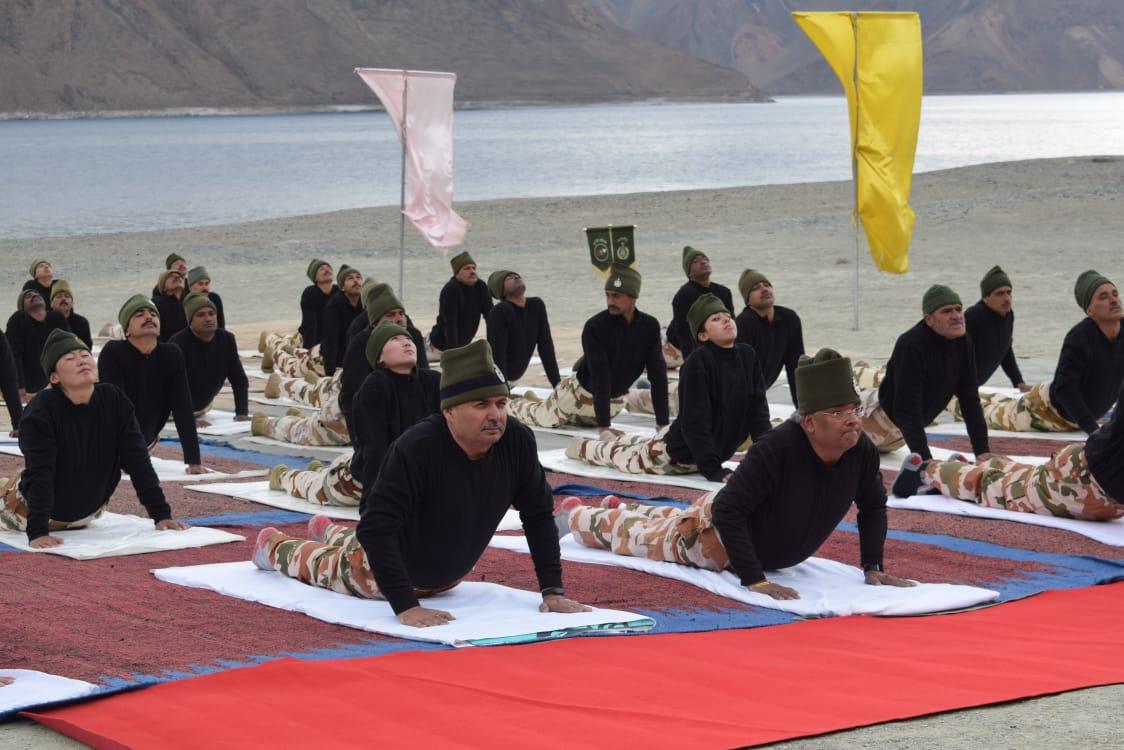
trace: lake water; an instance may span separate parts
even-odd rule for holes
[[[24,237],[129,231],[232,222],[398,203],[400,158],[397,140],[385,113],[368,113],[0,122],[0,237]],[[848,179],[850,174],[845,100],[825,98],[785,98],[773,104],[663,104],[459,111],[455,117],[455,196],[456,200],[639,192]],[[926,97],[915,170],[924,171],[996,161],[1124,152],[1124,93]]]

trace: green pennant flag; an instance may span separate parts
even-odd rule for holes
[[[599,276],[606,278],[612,265],[634,266],[636,261],[634,238],[635,225],[617,226],[610,225],[603,227],[585,228],[589,246],[591,262]]]

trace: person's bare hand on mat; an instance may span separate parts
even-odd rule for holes
[[[591,607],[585,605],[561,595],[554,594],[550,594],[543,597],[543,601],[539,606],[539,612],[573,613],[591,611]]]
[[[9,434],[11,438],[18,438],[18,429],[12,429]]]
[[[914,581],[895,576],[884,572],[870,570],[872,571],[866,571],[864,575],[866,584],[875,586],[884,585],[899,587],[912,587],[918,584]]]
[[[176,530],[181,531],[190,528],[188,524],[174,519],[166,519],[156,523],[154,527],[158,530]]]
[[[211,423],[203,419],[196,419],[196,428],[203,428],[210,427]]]
[[[63,544],[64,540],[61,538],[48,535],[44,535],[30,541],[29,546],[33,548],[42,549],[54,547]]]
[[[235,422],[244,422],[253,420],[249,414],[241,414],[235,416],[234,419]]]
[[[800,598],[799,592],[792,588],[777,584],[765,580],[753,584],[748,587],[751,592],[764,594],[774,599],[781,600],[794,600]]]
[[[1020,392],[1024,393],[1029,392],[1032,388],[1031,386],[1024,382],[1019,383],[1017,387]]]
[[[408,626],[421,628],[426,627],[444,625],[457,618],[450,613],[442,610],[424,608],[420,606],[415,606],[399,614],[398,618],[401,623]]]
[[[188,474],[195,475],[202,474],[206,473],[206,469],[200,464],[191,464],[186,466],[185,472]]]

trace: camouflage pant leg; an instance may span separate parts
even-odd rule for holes
[[[4,493],[0,507],[0,529],[12,531],[26,531],[29,509],[18,487],[19,476],[9,481],[9,489]],[[103,505],[91,514],[81,519],[66,522],[50,519],[48,527],[49,531],[57,531],[82,528],[103,515],[107,506]]]
[[[991,393],[981,393],[980,398],[986,422],[989,428],[1008,431],[1025,432],[1035,431],[1046,432],[1077,431],[1079,427],[1061,416],[1054,408],[1049,400],[1049,392],[1050,382],[1041,382],[1034,385],[1030,390],[1015,397]]]
[[[652,474],[663,475],[692,473],[698,471],[696,466],[677,463],[668,455],[664,438],[668,428],[664,428],[654,436],[627,434],[607,440],[574,438],[566,454],[594,465],[610,467],[629,474]]]
[[[891,452],[905,445],[905,441],[900,431],[878,403],[878,391],[874,389],[862,389],[860,393],[861,405],[864,411],[863,424],[863,429],[881,453]]]
[[[651,389],[631,389],[624,397],[625,409],[632,413],[655,414]],[[668,402],[670,417],[678,416],[678,381],[668,383]]]
[[[329,400],[337,398],[342,387],[341,382],[341,370],[333,375],[319,378],[315,383],[310,383],[302,377],[298,378],[287,377],[283,378],[280,386],[283,394],[289,399],[313,406],[320,406]]]
[[[292,378],[303,378],[306,374],[311,373],[319,377],[325,377],[324,363],[317,346],[310,350],[298,349],[292,354],[279,350],[274,353],[273,358],[275,371]]]
[[[269,560],[273,568],[283,574],[310,585],[364,598],[379,598],[377,586],[365,554],[357,539],[354,529],[347,529],[347,533],[336,536],[331,544],[294,538],[277,531],[277,539],[270,544]]]
[[[362,485],[350,474],[350,464],[353,453],[349,452],[336,457],[327,467],[316,470],[288,470],[281,475],[280,482],[289,495],[323,505],[355,507],[359,504],[362,493]]]
[[[586,546],[610,550],[617,554],[688,565],[699,568],[720,571],[728,566],[728,557],[712,524],[712,503],[715,493],[709,493],[688,509],[630,504],[614,509],[580,507],[569,514],[570,529],[575,538]]]
[[[508,414],[531,426],[550,428],[571,424],[585,426],[597,426],[597,421],[593,403],[593,395],[580,386],[575,376],[571,375],[562,378],[558,385],[546,399],[540,400],[521,398],[513,398],[508,401],[507,410]],[[624,398],[615,398],[610,400],[610,418],[615,417],[624,407]]]
[[[281,441],[299,445],[324,446],[343,446],[351,443],[338,404],[335,400],[331,400],[315,414],[304,416],[285,416],[268,420],[267,425],[268,436]]]
[[[877,390],[885,376],[885,367],[877,367],[863,361],[859,361],[853,364],[853,376],[857,386],[861,390]]]
[[[1041,515],[1088,520],[1111,520],[1124,516],[1124,506],[1107,497],[1090,473],[1084,457],[1084,445],[1074,444],[1059,450],[1042,466],[1018,463],[1004,458],[993,458],[979,465],[950,461],[931,461],[926,464],[924,482],[951,497],[971,501],[984,506]]]

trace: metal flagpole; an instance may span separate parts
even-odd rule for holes
[[[403,70],[402,116],[401,123],[401,170],[400,193],[400,234],[399,267],[397,292],[400,299],[405,300],[404,287],[404,253],[405,219],[404,211],[405,207],[405,178],[406,164],[407,130],[408,76],[408,70]]]
[[[859,276],[861,219],[858,214],[857,154],[858,134],[858,129],[861,119],[859,115],[858,39],[857,26],[858,13],[852,13],[852,23],[855,52],[853,66],[853,83],[855,94],[855,128],[854,141],[852,145],[852,174],[854,190],[854,211],[853,216],[855,243],[855,255],[853,297],[853,331],[859,331]]]

